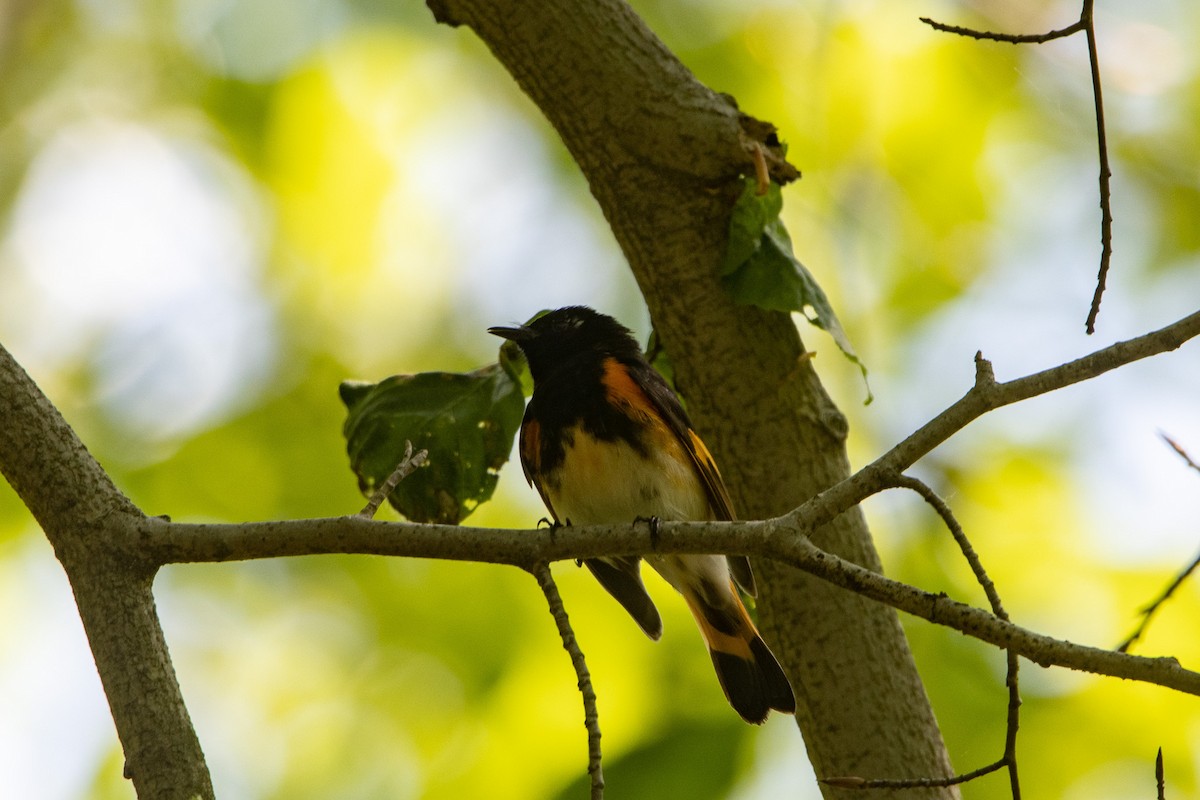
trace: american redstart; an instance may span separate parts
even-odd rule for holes
[[[613,524],[643,520],[733,520],[734,514],[728,493],[713,458],[691,426],[681,402],[658,372],[648,363],[629,330],[610,317],[578,305],[552,311],[521,327],[489,327],[490,333],[515,342],[525,354],[535,386],[520,431],[520,458],[528,481],[537,489],[557,525]],[[747,558],[718,555],[652,555],[645,560],[683,596],[708,647],[720,683],[732,707],[749,723],[763,723],[772,709],[793,714],[796,702],[787,677],[755,628],[736,587],[754,596],[754,577]],[[662,620],[641,579],[639,556],[586,559],[583,563],[652,640],[662,635]]]

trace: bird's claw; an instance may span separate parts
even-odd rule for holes
[[[648,524],[651,547],[654,551],[658,549],[659,541],[659,537],[660,519],[656,516],[652,516],[646,517],[639,516],[635,518],[635,524],[639,522],[644,522]]]

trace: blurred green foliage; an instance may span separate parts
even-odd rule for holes
[[[352,514],[363,504],[347,462],[337,385],[432,370],[469,371],[496,358],[488,328],[575,301],[598,306],[645,332],[644,309],[589,195],[553,133],[468,31],[437,27],[421,4],[369,1],[28,0],[0,8],[0,212],[0,340],[17,355],[130,497],[148,512],[196,522]],[[634,6],[700,79],[777,125],[805,179],[790,188],[782,220],[871,372],[878,402],[864,410],[857,368],[831,356],[815,363],[852,422],[851,460],[864,464],[966,390],[974,349],[1000,350],[1008,377],[1099,346],[1080,336],[1098,250],[1090,89],[1080,40],[1024,49],[938,35],[916,21],[922,14],[996,30],[1037,31],[1069,24],[1077,8],[1029,1],[944,8],[913,2],[791,4],[652,1]],[[166,569],[155,587],[177,668],[221,795],[240,798],[579,797],[587,756],[574,676],[532,578],[503,567],[331,557]],[[1194,488],[1150,501],[1142,474],[1165,486],[1182,470],[1172,459],[1118,450],[1116,436],[1167,427],[1186,444],[1199,371],[1185,349],[1162,375],[1150,369],[997,415],[942,448],[919,467],[951,501],[1017,621],[1053,635],[1101,645],[1115,643],[1194,544]],[[668,634],[649,643],[587,575],[565,563],[555,568],[599,693],[608,780],[615,798],[815,796],[799,736],[782,718],[753,730],[731,717],[683,605],[651,576]],[[1099,9],[1117,195],[1117,256],[1100,330],[1132,335],[1196,305],[1200,76],[1189,50],[1200,28],[1195,4]],[[1152,796],[1154,750],[1163,745],[1171,795],[1196,793],[1196,701],[1161,690],[1023,667],[1025,698],[1019,755],[1028,794],[1056,798]],[[39,689],[37,724],[15,719],[32,766],[0,781],[3,796],[132,797],[104,708],[57,707],[58,687]],[[1001,753],[1004,699],[1001,655],[951,632],[905,621],[956,766],[971,770]],[[50,652],[29,643],[46,602],[5,590],[52,555],[11,489],[0,490],[0,699],[27,695],[50,665],[91,663],[81,636]],[[891,576],[983,602],[952,542],[916,498],[887,495],[866,505]],[[1197,663],[1197,591],[1191,586],[1157,619],[1139,650]],[[528,527],[545,513],[516,470],[506,469],[473,524]],[[1006,797],[1002,777],[965,787],[967,798]],[[1116,502],[1135,511],[1112,520]]]

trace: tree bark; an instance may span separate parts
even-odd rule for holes
[[[584,174],[636,276],[693,417],[718,460],[743,518],[767,518],[787,511],[850,473],[844,447],[846,423],[821,386],[789,316],[735,305],[716,278],[740,175],[753,174],[751,151],[756,145],[778,158],[770,126],[743,117],[728,99],[703,86],[620,0],[522,2],[518,0],[428,0],[438,21],[472,28],[553,125]],[[817,776],[855,775],[870,778],[942,777],[952,773],[940,733],[894,611],[779,564],[759,561],[760,611],[764,632],[792,679],[798,695],[797,719]],[[855,509],[813,535],[817,545],[874,570],[881,566],[863,518]],[[904,797],[955,797],[957,789],[906,790]],[[782,183],[794,174],[776,159],[773,176]],[[824,786],[828,798],[845,792]]]
[[[140,797],[169,800],[214,797],[203,753],[185,706],[156,613],[151,587],[157,565],[142,557],[130,535],[143,515],[116,487],[54,407],[4,347],[0,350],[0,470],[42,527],[67,573],[125,755],[127,773]]]

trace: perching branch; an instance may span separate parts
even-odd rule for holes
[[[1100,70],[1094,20],[1094,0],[1083,0],[1079,19],[1067,27],[1041,34],[1009,34],[978,30],[940,23],[923,16],[919,20],[937,30],[975,39],[1017,44],[1024,43],[1041,44],[1084,31],[1087,42],[1094,103],[1099,165],[1099,188],[1101,215],[1101,254],[1096,286],[1086,322],[1087,334],[1094,333],[1103,293],[1105,289],[1112,252],[1111,170],[1109,162]]]
[[[317,519],[225,524],[172,523],[152,518],[114,524],[109,533],[124,547],[138,546],[170,563],[220,562],[317,554],[367,554],[510,564],[528,570],[539,561],[594,558],[634,553],[725,553],[767,557],[783,561],[835,585],[1002,648],[1008,648],[1042,666],[1059,666],[1091,673],[1147,682],[1200,696],[1200,674],[1183,668],[1172,658],[1145,658],[1059,640],[1018,627],[986,611],[887,578],[823,551],[806,538],[813,526],[797,513],[759,522],[662,522],[653,543],[645,525],[570,526],[529,531],[366,521],[356,516]]]
[[[637,526],[560,527],[554,533],[379,523],[353,518],[217,525],[189,525],[139,519],[131,544],[162,563],[217,561],[323,553],[364,553],[507,563],[529,569],[539,561],[661,551],[683,553],[721,552],[770,557],[790,564],[838,586],[1009,650],[1044,666],[1052,665],[1157,684],[1200,695],[1200,674],[1184,669],[1171,658],[1150,659],[1059,641],[1018,627],[995,615],[889,579],[820,550],[805,536],[869,496],[894,485],[905,468],[986,412],[1101,375],[1124,364],[1174,349],[1200,333],[1200,311],[1156,331],[1097,351],[1076,361],[1008,382],[996,382],[990,363],[978,355],[975,386],[959,401],[866,468],[781,517],[759,522],[735,523],[664,522],[655,541]],[[403,536],[391,536],[393,530],[403,530]]]

